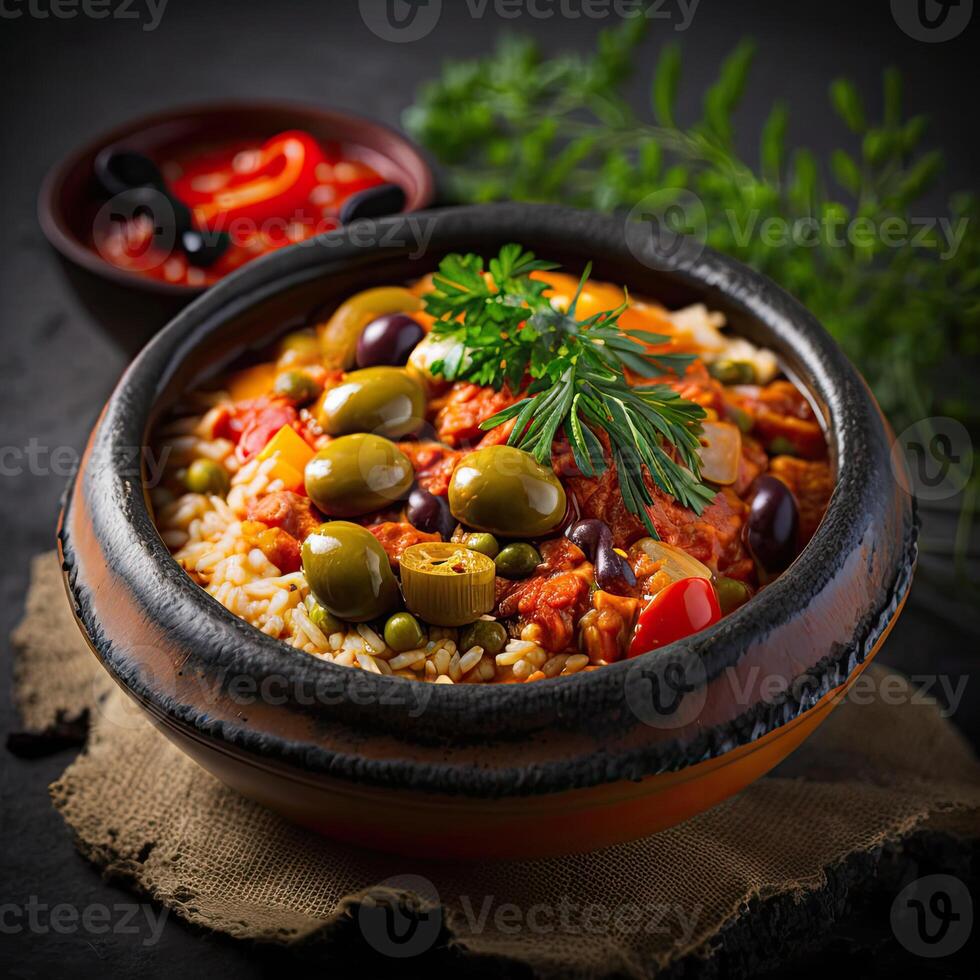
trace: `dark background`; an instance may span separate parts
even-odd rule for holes
[[[386,43],[366,29],[354,0],[279,3],[170,0],[155,31],[143,31],[146,20],[34,17],[12,0],[3,7],[24,16],[0,18],[0,63],[3,67],[0,253],[0,415],[3,446],[80,447],[141,332],[135,322],[130,343],[121,345],[80,305],[34,219],[36,194],[46,169],[79,142],[134,115],[182,102],[233,97],[283,97],[345,108],[396,124],[419,82],[435,73],[444,58],[482,54],[505,28],[535,34],[546,51],[592,48],[596,31],[610,20],[518,17],[472,16],[465,0],[444,0],[441,21],[425,39],[409,44]],[[838,74],[850,75],[876,107],[882,67],[896,63],[906,79],[907,111],[931,115],[933,141],[947,151],[947,170],[922,214],[941,214],[946,192],[974,186],[980,158],[974,103],[980,79],[975,66],[980,13],[959,38],[936,45],[912,40],[895,25],[887,2],[733,2],[701,0],[689,30],[675,34],[669,22],[654,22],[637,71],[636,105],[646,104],[649,73],[658,46],[675,37],[683,45],[685,70],[678,117],[694,111],[721,58],[747,33],[759,39],[759,55],[739,118],[743,150],[754,161],[754,140],[773,97],[785,98],[791,106],[790,139],[825,155],[847,137],[827,105],[826,86]],[[72,759],[71,750],[30,762],[1,753],[0,901],[112,905],[132,899],[126,891],[105,882],[78,856],[65,826],[49,804],[46,788]],[[253,950],[189,929],[170,916],[159,944],[146,949],[147,928],[137,935],[0,935],[0,974],[19,977],[117,975],[252,978],[282,968],[273,952]],[[917,581],[909,608],[878,659],[911,674],[969,678],[955,721],[976,744],[980,739],[980,687],[971,676],[979,630],[976,614]],[[7,733],[19,725],[9,697],[10,661],[7,635],[21,614],[30,556],[51,548],[63,476],[27,474],[0,479],[4,563],[0,603],[0,640],[6,653],[0,727]],[[943,962],[907,962],[889,939],[886,915],[878,920],[881,954],[861,962],[867,976],[914,969],[920,975],[945,975]],[[853,946],[841,941],[845,923],[828,938],[829,957]],[[826,961],[811,957],[793,967],[797,974],[826,969]],[[927,517],[926,540],[942,538],[949,528]]]

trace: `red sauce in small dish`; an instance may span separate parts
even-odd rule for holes
[[[230,238],[230,245],[212,264],[204,267],[192,263],[171,234],[154,236],[154,221],[146,214],[96,222],[92,244],[102,257],[118,268],[175,285],[209,286],[255,257],[339,227],[339,214],[344,202],[354,194],[385,182],[383,177],[356,155],[357,151],[333,141],[323,143],[296,129],[261,142],[245,140],[178,153],[157,161],[170,193],[190,208],[196,228],[206,235],[224,231]]]

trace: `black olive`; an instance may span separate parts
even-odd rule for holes
[[[196,267],[205,268],[211,265],[221,257],[231,244],[231,238],[227,233],[209,231],[203,232],[190,228],[182,232],[180,238],[180,246],[185,253],[189,264]]]
[[[425,335],[424,331],[417,321],[403,312],[381,316],[368,323],[361,333],[357,343],[356,360],[359,367],[381,365],[400,366],[406,363],[411,352]]]
[[[157,165],[149,158],[142,154],[129,150],[107,147],[98,154],[93,164],[95,175],[104,191],[111,197],[137,187],[151,187],[166,192],[166,183]]]
[[[622,590],[636,584],[635,574],[624,557],[616,552],[613,546],[611,529],[605,523],[597,519],[584,519],[569,526],[565,533],[566,537],[579,547],[589,560],[593,562],[596,583],[604,590]]]
[[[780,572],[788,566],[796,555],[799,523],[798,509],[794,496],[786,485],[775,477],[763,475],[756,481],[755,490],[747,520],[747,542],[750,550],[763,569],[771,573]]]
[[[596,519],[585,519],[572,524],[566,529],[565,536],[580,548],[590,561],[594,561],[599,538],[603,533],[610,534],[608,526]]]
[[[457,523],[452,516],[446,498],[437,496],[420,487],[416,487],[409,495],[406,510],[406,518],[415,528],[426,533],[439,533],[445,541],[450,540]]]
[[[341,207],[339,218],[342,224],[347,224],[357,219],[381,217],[398,213],[405,207],[406,197],[404,189],[397,184],[385,183],[357,192],[346,200]]]

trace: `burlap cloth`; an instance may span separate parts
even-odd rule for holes
[[[433,944],[424,932],[436,921],[439,942],[523,962],[541,974],[598,973],[643,977],[691,953],[707,956],[753,901],[793,895],[798,901],[847,860],[927,827],[980,837],[980,770],[967,745],[930,700],[912,696],[904,678],[874,667],[874,695],[846,702],[779,770],[720,806],[652,838],[586,855],[524,863],[438,864],[355,851],[300,830],[226,788],[180,753],[154,730],[107,677],[80,637],[68,610],[55,555],[36,558],[25,618],[15,633],[17,697],[25,725],[35,730],[88,709],[91,721],[87,747],[50,789],[54,803],[74,832],[83,855],[111,875],[122,878],[189,921],[236,937],[296,944],[360,932],[377,951],[392,954],[373,916],[393,894],[421,917],[412,942]]]

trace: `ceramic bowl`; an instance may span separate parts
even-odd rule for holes
[[[346,842],[405,854],[478,858],[538,856],[588,850],[652,833],[712,806],[765,773],[815,729],[878,649],[905,601],[916,557],[915,507],[890,470],[890,433],[865,383],[813,316],[769,281],[726,257],[619,219],[565,208],[508,204],[443,210],[379,220],[365,238],[357,226],[265,257],[223,281],[187,308],[148,345],[120,381],[93,432],[63,512],[60,537],[67,586],[81,628],[104,666],[169,738],[225,783],[302,824]],[[776,351],[786,372],[807,392],[826,427],[837,484],[824,520],[797,561],[753,600],[714,626],[667,648],[585,674],[522,685],[430,685],[346,668],[303,656],[238,619],[192,582],[173,560],[152,523],[141,479],[139,453],[156,418],[195,380],[299,314],[372,285],[396,282],[428,272],[449,251],[492,252],[514,240],[576,272],[592,259],[596,278],[625,284],[672,307],[699,300],[725,313],[733,330]]]

